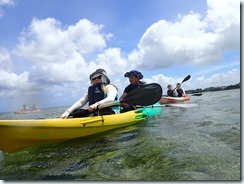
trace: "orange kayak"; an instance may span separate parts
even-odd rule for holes
[[[189,96],[181,97],[170,97],[162,96],[160,100],[160,104],[166,104],[173,103],[177,103],[190,100],[190,97]]]

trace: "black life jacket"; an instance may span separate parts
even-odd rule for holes
[[[176,90],[178,94],[178,97],[182,97],[183,93],[183,90],[182,89],[178,89]]]
[[[104,99],[105,97],[105,93],[103,89],[104,85],[105,84],[95,84],[97,85],[93,85],[88,88],[88,98],[89,106],[95,103]]]
[[[130,84],[125,88],[124,92],[127,93],[131,92],[133,90],[146,84],[145,82],[138,81],[140,82],[137,84]]]
[[[167,93],[168,96],[173,97],[174,95],[174,91],[172,90],[168,90]]]

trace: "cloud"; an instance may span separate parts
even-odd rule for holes
[[[42,20],[34,18],[28,28],[21,33],[20,42],[15,49],[14,53],[18,56],[32,63],[33,69],[32,78],[37,81],[55,83],[71,81],[79,81],[93,71],[96,68],[89,69],[89,61],[84,60],[87,55],[101,51],[106,47],[106,36],[110,38],[112,34],[104,35],[100,32],[104,26],[95,24],[86,19],[82,19],[74,25],[64,26],[57,20],[53,18],[49,18]]]
[[[235,84],[239,82],[240,82],[240,70],[236,68],[234,68],[224,73],[224,72],[217,73],[207,77],[203,75],[196,78],[191,78],[187,81],[182,84],[183,88],[187,90],[201,88],[203,89],[208,87],[219,86],[225,86]],[[169,84],[173,85],[171,86],[176,86],[176,83],[181,82],[182,82],[183,78],[178,78],[166,76],[162,74],[158,74],[160,75],[155,75],[150,78],[143,79],[148,83],[156,82],[158,83],[162,86],[164,93],[165,94],[167,90],[166,86]]]
[[[29,88],[28,80],[29,74],[28,72],[25,72],[19,75],[18,75],[14,73],[10,73],[3,70],[0,70],[0,84],[1,88],[17,90],[21,90]]]
[[[239,14],[239,3],[225,0],[220,6],[214,1],[209,0],[207,3],[209,8],[204,17],[197,13],[191,12],[186,15],[179,14],[174,22],[170,22],[165,20],[160,20],[149,27],[143,35],[138,44],[138,48],[128,54],[122,53],[121,48],[107,48],[106,41],[113,37],[112,33],[104,34],[102,30],[104,26],[96,24],[86,19],[83,19],[73,25],[65,25],[53,18],[49,18],[41,20],[34,18],[28,28],[21,33],[20,40],[14,52],[17,56],[32,63],[31,79],[38,82],[59,84],[63,82],[68,82],[81,81],[97,68],[104,68],[110,75],[117,74],[123,74],[122,70],[138,69],[149,70],[170,67],[176,65],[193,65],[202,66],[218,62],[220,61],[221,54],[225,51],[239,49],[239,31],[240,23],[238,18]],[[224,11],[227,7],[228,11]]]
[[[123,55],[120,48],[108,48],[102,53],[98,54],[98,55],[94,63],[95,64],[100,68],[104,68],[107,72],[108,73],[112,75],[114,74],[119,75],[117,74],[122,74],[127,67],[128,69],[128,66],[126,56],[123,56]]]
[[[14,66],[13,66],[11,54],[6,48],[0,47],[0,90],[1,88],[0,96],[8,96],[12,94],[16,94],[17,93],[12,93],[9,91],[13,91],[17,92],[19,90],[21,91],[31,89],[29,88],[33,86],[32,85],[29,81],[29,73],[27,72],[26,71],[19,75],[13,72]]]
[[[0,70],[11,71],[13,66],[11,59],[11,55],[6,48],[2,47],[0,47]]]
[[[138,48],[129,55],[129,60],[140,68],[154,69],[159,68],[165,68],[176,65],[188,65],[203,66],[219,62],[223,53],[230,50],[240,50],[240,3],[237,1],[232,1],[226,0],[220,3],[213,0],[208,0],[208,6],[209,8],[205,17],[204,17],[199,14],[194,12],[184,15],[179,14],[175,22],[171,22],[164,20],[160,20],[149,27],[143,35],[138,45]]]
[[[195,77],[184,83],[183,87],[186,89],[202,88],[219,85],[229,85],[240,81],[240,70],[236,69],[232,69],[225,73],[218,73],[211,76],[204,76],[210,72],[215,73],[223,68],[227,69],[237,67],[239,59],[228,63],[225,61],[225,66],[214,66],[210,69],[207,68],[208,65],[220,62],[223,54],[229,51],[235,51],[232,53],[239,53],[240,47],[240,6],[239,2],[231,0],[230,1],[224,0],[220,2],[213,0],[207,0],[208,8],[204,16],[192,11],[185,15],[179,14],[174,21],[160,20],[149,27],[145,32],[141,38],[136,49],[128,53],[124,53],[122,48],[116,48],[110,47],[106,44],[113,39],[113,34],[104,32],[104,25],[96,24],[86,19],[81,19],[77,23],[70,25],[64,25],[55,18],[38,19],[34,17],[29,26],[22,31],[19,37],[19,42],[10,53],[6,48],[0,47],[0,97],[18,97],[23,101],[25,100],[23,96],[27,96],[33,99],[41,99],[42,103],[50,104],[59,105],[71,103],[78,99],[83,94],[90,82],[88,78],[91,73],[98,68],[104,68],[107,72],[111,80],[118,87],[121,94],[128,81],[123,75],[126,71],[134,69],[142,70],[142,72],[151,71],[176,66],[196,66],[203,69],[202,71],[196,70]],[[177,82],[181,82],[183,78],[176,78],[160,74],[144,79],[147,83],[154,82],[160,83],[166,92],[167,83],[174,86]],[[17,65],[16,61],[25,63],[29,63],[28,67],[23,67],[27,71],[23,71],[17,74],[15,71]],[[0,1],[0,13],[2,8],[1,2],[13,2],[13,1]]]
[[[194,80],[193,85],[198,87],[199,88],[203,88],[215,86],[225,86],[238,83],[239,81],[240,83],[240,70],[238,69],[232,69],[225,73],[217,73],[207,78],[204,76],[199,77]]]
[[[73,25],[64,26],[57,20],[53,18],[49,18],[41,20],[34,18],[28,27],[21,32],[19,39],[19,43],[10,53],[6,48],[0,47],[0,85],[1,89],[0,94],[2,98],[11,96],[17,99],[24,99],[24,96],[33,99],[42,97],[44,102],[46,97],[51,96],[56,103],[58,98],[64,104],[67,99],[64,99],[63,96],[69,96],[73,99],[79,99],[82,92],[83,94],[90,83],[89,78],[90,73],[99,68],[104,68],[107,72],[109,76],[116,75],[123,73],[126,67],[126,60],[120,48],[106,48],[106,39],[110,39],[114,36],[110,33],[106,34],[102,32],[103,26],[95,24],[86,19],[82,19]],[[31,67],[19,74],[14,73],[17,58],[19,63],[23,62],[29,62]],[[13,57],[15,60],[14,64],[12,61]]]
[[[0,0],[0,19],[4,14],[4,12],[2,7],[5,6],[10,6],[14,5],[14,1],[12,0]]]
[[[15,2],[12,0],[0,0],[0,6],[7,5],[11,5]]]

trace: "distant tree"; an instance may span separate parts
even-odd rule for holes
[[[187,94],[192,93],[206,92],[209,91],[218,91],[227,90],[236,89],[240,88],[240,82],[238,83],[233,85],[223,86],[219,87],[221,86],[214,87],[210,87],[202,89],[203,88],[199,88],[192,90],[186,90],[186,92]]]

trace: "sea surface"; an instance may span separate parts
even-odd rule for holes
[[[13,153],[6,153],[0,152],[0,180],[15,181],[33,180],[37,181],[44,180],[78,180],[95,181],[99,180],[122,181],[209,181],[239,181],[241,178],[241,165],[240,156],[241,152],[240,113],[240,89],[231,90],[216,92],[206,92],[201,96],[191,96],[191,100],[186,103],[198,103],[197,107],[190,108],[168,107],[162,107],[163,111],[159,116],[154,117],[136,125],[114,130],[83,138],[57,143],[48,144],[36,147],[26,148]],[[60,107],[58,108],[44,109],[38,113],[16,115],[12,113],[0,113],[0,119],[32,119],[56,117],[64,112],[67,107]]]

